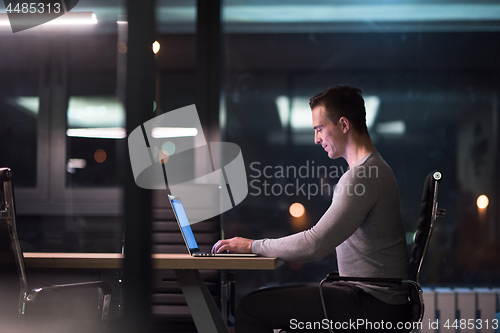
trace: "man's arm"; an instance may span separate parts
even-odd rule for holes
[[[253,240],[237,237],[226,240],[220,240],[214,246],[211,252],[216,253],[227,251],[234,253],[254,253],[266,256],[276,257],[288,261],[298,261],[302,262],[319,260],[329,254],[337,246],[354,233],[364,220],[374,203],[377,191],[370,179],[353,177],[349,176],[339,180],[332,204],[315,226],[307,230],[277,239],[267,239]],[[363,188],[363,193],[354,193],[355,187],[358,191]]]
[[[306,262],[317,261],[327,256],[339,245],[351,236],[361,225],[376,202],[378,194],[377,184],[374,179],[355,177],[358,168],[354,167],[340,179],[335,189],[331,205],[316,224],[310,229],[277,239],[264,239],[255,241],[252,245],[252,253],[279,258],[287,261]]]

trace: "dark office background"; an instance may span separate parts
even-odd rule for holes
[[[451,6],[458,18],[441,20],[392,18],[303,23],[291,14],[287,22],[277,9],[290,6],[367,5],[369,1],[293,1],[244,1],[228,0],[223,2],[222,88],[219,118],[221,139],[241,146],[249,181],[266,179],[270,185],[295,183],[295,178],[264,177],[251,168],[299,167],[309,165],[346,168],[345,162],[329,160],[323,150],[313,142],[313,131],[302,118],[305,100],[335,84],[349,84],[359,87],[372,102],[370,110],[378,110],[369,131],[378,150],[392,168],[400,187],[401,207],[410,246],[415,231],[424,177],[435,168],[443,173],[439,204],[448,211],[446,218],[438,220],[421,279],[423,286],[498,286],[500,279],[499,169],[500,17],[467,18],[470,5],[496,5],[495,1],[466,2],[460,1],[382,1],[379,5],[388,6]],[[121,162],[127,160],[124,139],[78,138],[67,136],[66,131],[79,116],[68,112],[71,105],[98,117],[104,106],[116,111],[108,122],[94,127],[124,127],[120,106],[123,72],[123,55],[127,51],[115,19],[125,11],[121,1],[81,1],[76,8],[94,10],[100,21],[97,27],[74,28],[65,32],[52,30],[12,34],[3,29],[0,39],[0,165],[14,169],[21,238],[25,249],[32,251],[120,252],[122,243]],[[162,48],[156,56],[157,110],[151,116],[195,103],[196,96],[195,1],[157,1],[157,39]],[[250,187],[248,196],[241,204],[220,216],[225,237],[242,236],[251,238],[280,237],[312,226],[329,206],[331,198],[327,195],[256,194],[257,189]],[[314,263],[287,263],[275,271],[237,273],[238,297],[261,286],[298,282],[316,282],[337,267],[333,255]],[[269,20],[249,16],[239,21],[231,16],[231,10],[243,5],[266,12]],[[297,179],[306,189],[309,184],[336,183],[336,177],[316,177]],[[305,207],[305,215],[298,219],[290,215],[289,206],[296,201]],[[486,214],[480,214],[475,199],[484,194],[490,199]]]

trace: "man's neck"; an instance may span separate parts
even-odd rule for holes
[[[371,153],[377,152],[377,151],[371,141],[369,135],[360,135],[356,134],[350,136],[347,144],[345,153],[343,157],[348,162],[350,169],[354,166],[365,156]]]

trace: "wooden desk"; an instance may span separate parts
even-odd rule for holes
[[[153,269],[217,269],[240,270],[272,270],[282,265],[283,261],[275,258],[255,257],[193,257],[188,254],[152,254],[152,261]],[[96,269],[122,269],[122,263],[123,255],[118,253],[24,253],[25,265],[31,268],[73,268]]]
[[[283,261],[275,258],[255,257],[193,257],[188,254],[152,254],[152,269],[173,269],[191,312],[194,322],[199,333],[228,333],[229,331],[212,297],[199,273],[200,269],[254,270],[272,270],[282,265]],[[24,253],[25,265],[31,268],[72,268],[114,270],[118,270],[122,268],[123,255],[115,253]]]

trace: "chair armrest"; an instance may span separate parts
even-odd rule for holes
[[[25,298],[24,302],[34,302],[38,294],[45,291],[52,291],[56,292],[68,290],[84,289],[89,288],[96,288],[100,289],[100,294],[101,300],[98,309],[100,309],[100,316],[103,327],[106,327],[108,318],[111,299],[111,294],[112,290],[108,283],[101,281],[95,281],[91,282],[86,282],[70,284],[56,285],[52,285],[52,286],[33,289]]]
[[[0,168],[0,182],[10,181],[12,178],[12,172],[10,168]]]
[[[335,271],[330,273],[324,278],[326,279],[332,277],[336,277],[340,276],[339,272],[337,271]]]
[[[362,277],[358,277],[340,276],[338,272],[334,272],[329,274],[323,279],[321,283],[330,282],[340,281],[355,282],[378,283],[388,283],[393,284],[400,285],[403,283],[403,279],[399,278],[382,278]]]
[[[92,282],[87,282],[68,284],[58,285],[54,285],[47,287],[36,288],[32,290],[26,298],[27,301],[31,302],[35,300],[36,296],[42,292],[47,291],[53,291],[55,292],[67,290],[85,289],[88,288],[101,288],[103,295],[111,295],[111,288],[108,283],[101,281],[94,281]]]

